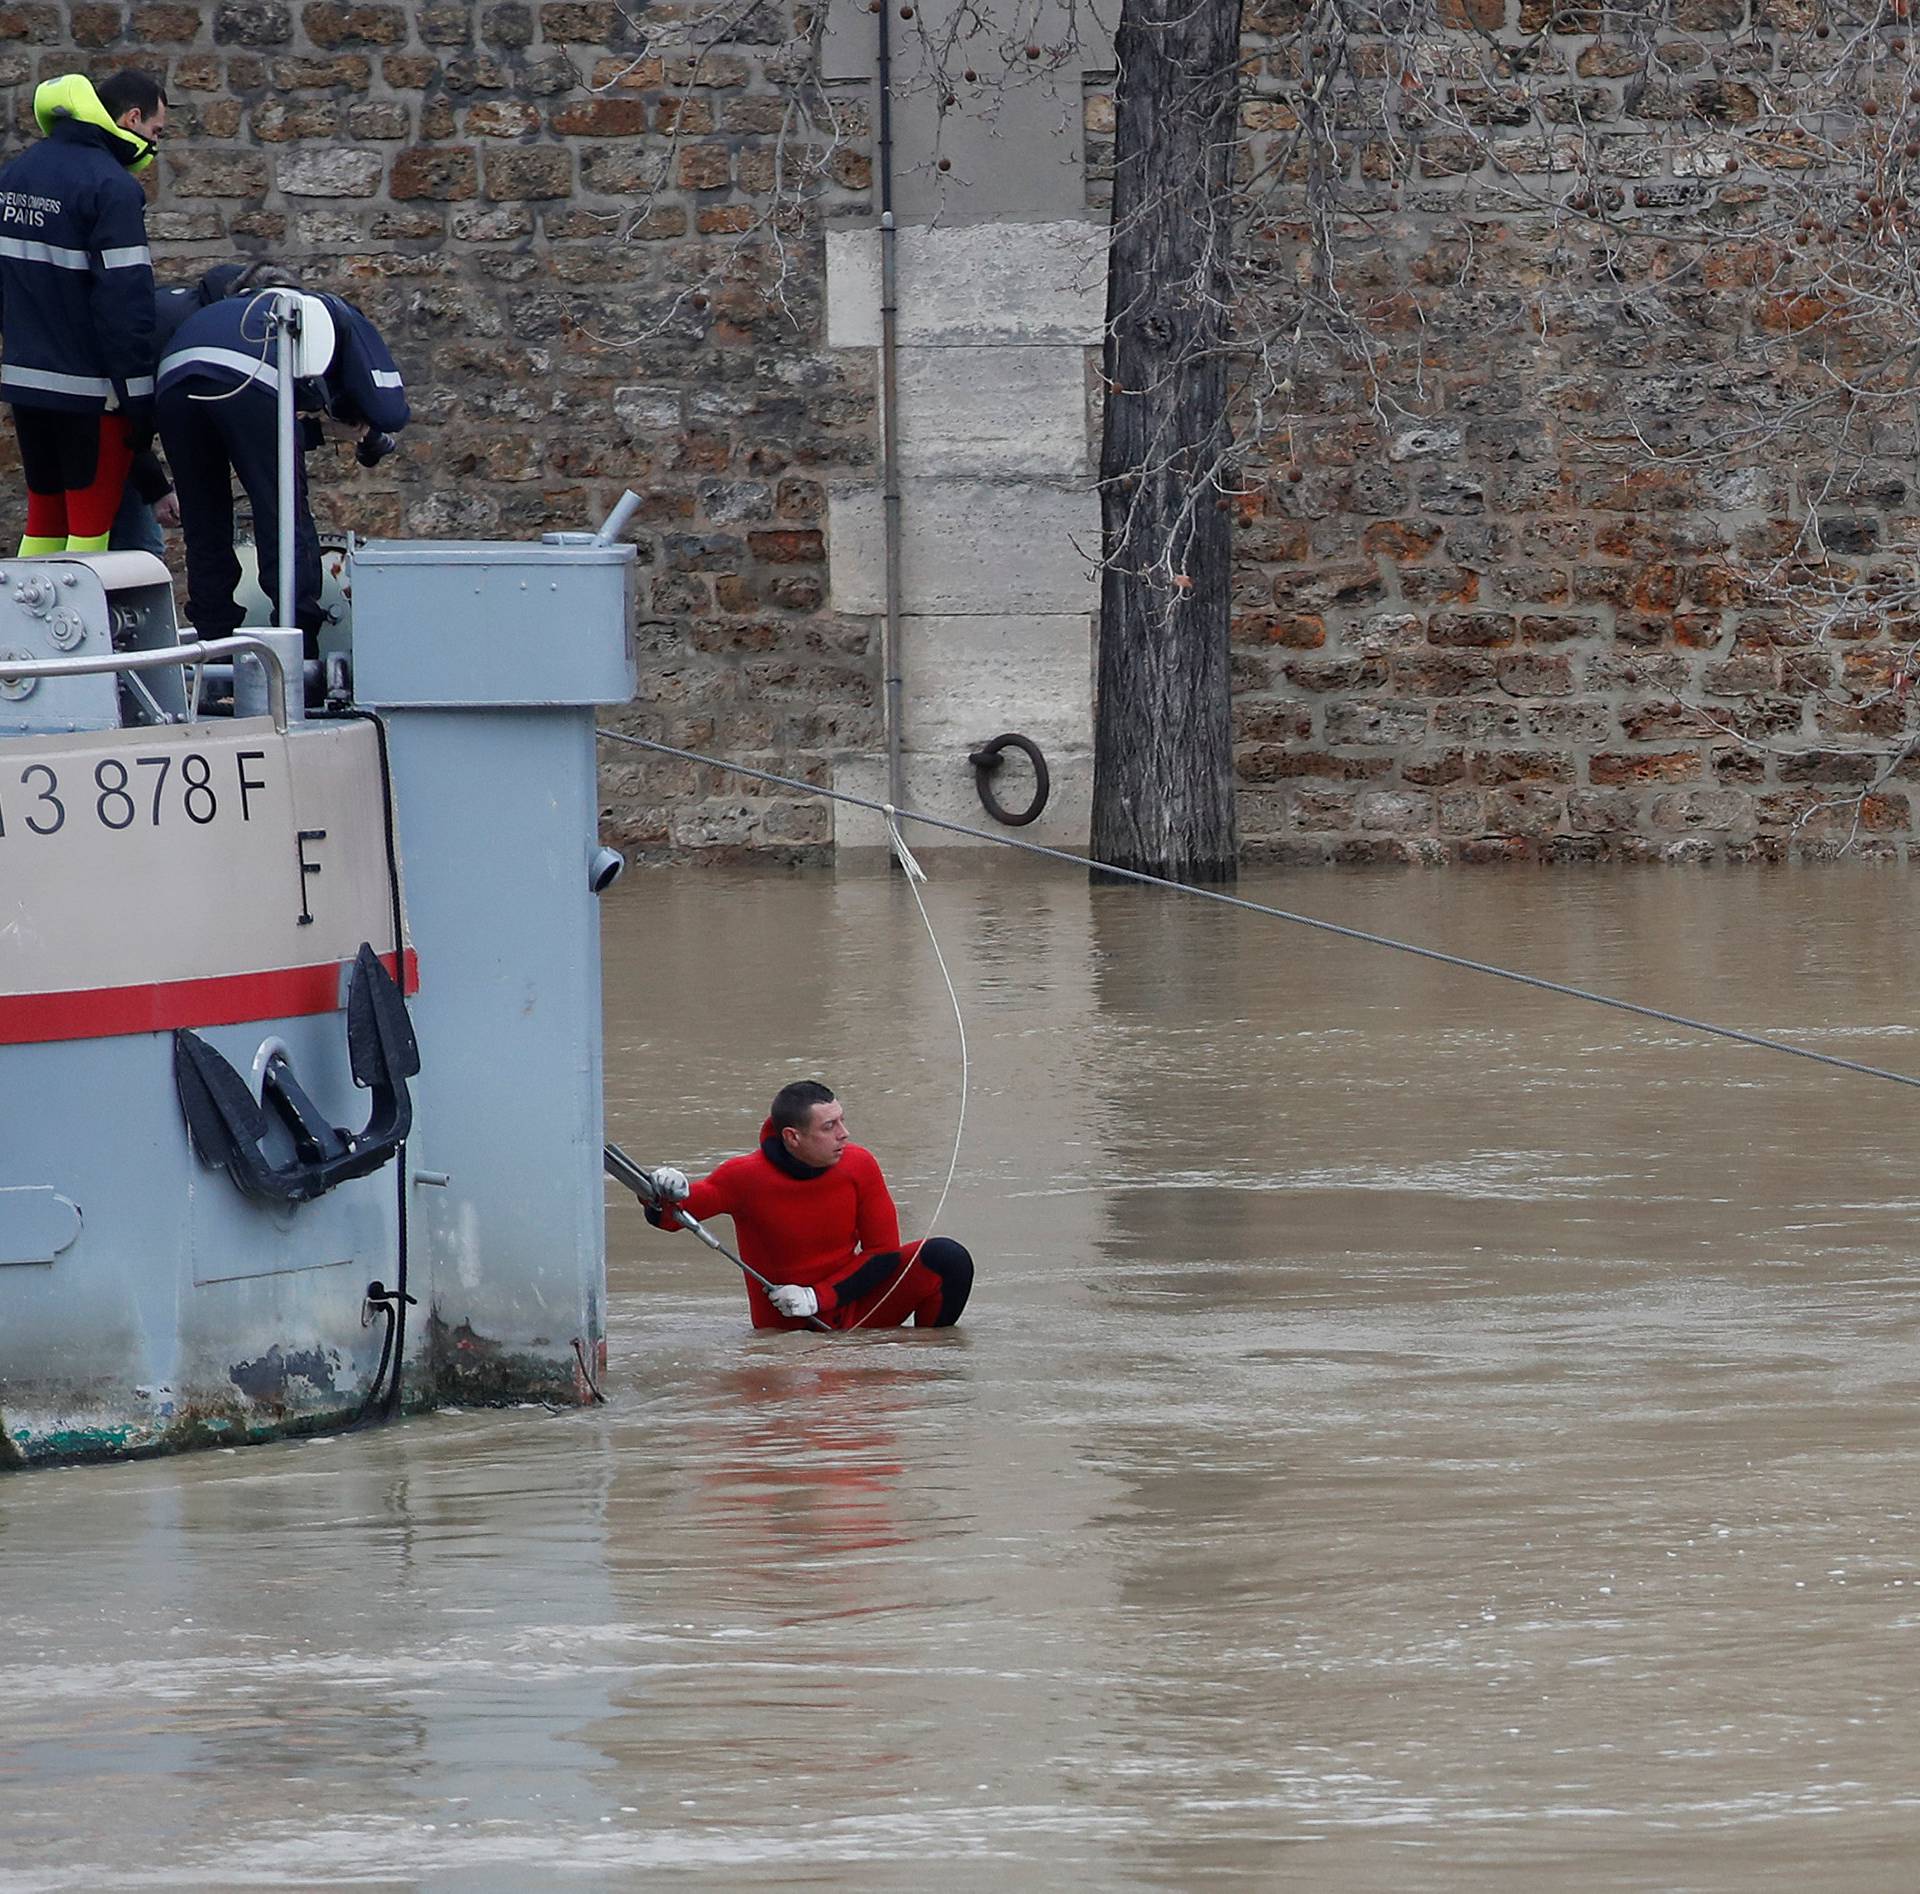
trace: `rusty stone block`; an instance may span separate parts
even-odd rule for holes
[[[128,22],[129,37],[142,46],[189,45],[197,40],[205,20],[204,8],[191,5],[162,4],[133,5]]]
[[[512,76],[508,68],[488,53],[459,53],[443,63],[440,78],[448,93],[457,97],[465,97],[480,91],[502,91],[512,83]]]
[[[1588,613],[1573,612],[1553,615],[1532,613],[1519,616],[1519,627],[1522,638],[1529,643],[1546,644],[1599,636],[1602,629],[1600,619]]]
[[[798,613],[815,611],[823,604],[825,596],[824,584],[817,576],[789,573],[783,573],[767,582],[766,593],[769,602],[783,609]]]
[[[419,144],[395,155],[390,170],[389,192],[398,202],[413,199],[456,200],[474,197],[478,190],[477,152],[471,148]]]
[[[1504,658],[1498,661],[1495,671],[1496,682],[1504,692],[1517,697],[1566,696],[1572,694],[1575,684],[1572,663],[1567,656],[1530,653]]]
[[[1567,819],[1570,828],[1583,833],[1627,832],[1636,825],[1638,809],[1635,799],[1623,790],[1576,790],[1568,796]]]
[[[463,46],[471,43],[473,32],[472,10],[469,4],[421,4],[414,13],[415,29],[424,44],[443,46]]]
[[[1566,824],[1568,798],[1565,792],[1542,783],[1530,783],[1495,791],[1486,798],[1485,827],[1507,838],[1544,836]]]
[[[654,119],[654,128],[662,135],[698,136],[713,133],[715,126],[713,107],[707,100],[674,95],[659,102]],[[643,121],[646,115],[643,104],[638,110]],[[645,130],[644,121],[639,129]]]
[[[606,0],[582,0],[578,3],[553,3],[539,7],[540,26],[543,39],[553,43],[606,43],[622,24],[620,8]]]
[[[1276,782],[1318,777],[1333,781],[1362,781],[1383,776],[1392,768],[1392,759],[1385,756],[1354,758],[1336,756],[1327,751],[1303,750],[1280,744],[1260,744],[1241,749],[1235,760],[1236,774],[1248,782]]]
[[[1441,654],[1416,653],[1409,657],[1393,656],[1390,673],[1397,690],[1415,697],[1448,697],[1486,687],[1493,682],[1493,660],[1480,651],[1459,651]]]
[[[444,214],[421,208],[400,207],[376,213],[371,228],[371,234],[380,240],[423,241],[445,234]]]
[[[1464,605],[1478,602],[1482,586],[1482,575],[1475,570],[1464,568],[1401,568],[1398,582],[1403,597],[1410,605],[1429,606],[1440,604]]]
[[[1343,831],[1351,828],[1355,817],[1356,798],[1352,793],[1326,789],[1309,788],[1298,790],[1291,799],[1285,817],[1290,827],[1305,832]]]
[[[631,137],[645,133],[648,121],[648,109],[645,100],[619,97],[602,97],[571,103],[550,113],[550,127],[559,136],[610,137]]]
[[[287,100],[269,97],[254,104],[250,115],[249,130],[256,139],[270,143],[336,138],[341,125],[341,107],[333,100]],[[231,100],[218,103],[235,104]]]
[[[682,188],[697,191],[725,189],[731,180],[731,156],[727,147],[719,144],[696,145],[681,151],[675,169],[676,179]]]
[[[189,210],[167,208],[149,210],[147,221],[150,238],[155,242],[200,243],[216,241],[224,234],[225,224],[217,210]]]
[[[1292,649],[1320,649],[1328,642],[1324,618],[1314,614],[1288,614],[1257,611],[1236,616],[1231,622],[1230,636],[1234,644],[1246,646],[1274,645]]]
[[[61,39],[63,23],[60,6],[43,4],[17,4],[0,6],[0,41],[22,41],[41,44],[55,44]]]
[[[489,150],[483,155],[487,194],[493,199],[558,199],[570,195],[573,179],[572,153],[563,147],[533,146]]]
[[[1741,826],[1750,819],[1751,800],[1743,791],[1727,788],[1710,788],[1665,794],[1654,797],[1649,804],[1649,818],[1653,828],[1669,830],[1728,830]]]
[[[433,55],[412,53],[396,54],[389,53],[381,59],[381,73],[384,84],[395,90],[405,92],[421,91],[437,79],[440,69],[438,60]]]
[[[581,180],[585,188],[604,195],[625,197],[644,194],[658,188],[662,181],[663,154],[644,145],[592,148],[581,154]],[[678,234],[685,226],[685,216],[681,213],[679,228],[666,234]]]
[[[268,184],[267,164],[263,155],[246,151],[217,151],[180,148],[165,153],[169,193],[183,197],[251,197],[263,194]]]
[[[1402,561],[1413,561],[1425,558],[1441,540],[1442,529],[1430,521],[1374,521],[1362,532],[1362,545],[1367,552]]]
[[[1512,643],[1516,635],[1516,620],[1510,615],[1494,613],[1435,613],[1428,619],[1428,641],[1436,647],[1496,647]]]
[[[1528,783],[1571,784],[1575,779],[1574,759],[1568,753],[1548,751],[1483,751],[1472,754],[1469,760],[1470,780],[1482,786],[1494,787]]]
[[[369,86],[372,70],[370,61],[362,54],[343,54],[325,58],[285,57],[272,60],[271,73],[273,86],[283,91],[339,89],[364,92]],[[231,69],[228,81],[233,82]]]
[[[755,558],[771,564],[823,564],[826,556],[824,536],[819,530],[789,528],[748,533],[748,547]]]
[[[483,101],[468,108],[463,123],[463,129],[468,136],[509,139],[522,137],[538,131],[541,126],[541,116],[537,108],[526,102],[515,100]]]
[[[403,44],[409,34],[403,7],[390,4],[337,4],[329,3],[304,5],[300,21],[308,38],[317,46],[330,50],[343,46],[389,46]]]
[[[1595,786],[1623,786],[1690,782],[1698,779],[1703,769],[1702,758],[1696,751],[1686,750],[1642,753],[1600,753],[1588,759],[1588,781]]]
[[[121,6],[104,4],[74,4],[69,11],[68,34],[74,45],[91,48],[102,48],[112,45],[121,35],[124,19]]]
[[[1427,734],[1428,712],[1416,705],[1364,701],[1330,703],[1325,714],[1325,733],[1329,743],[1396,748],[1421,742]]]

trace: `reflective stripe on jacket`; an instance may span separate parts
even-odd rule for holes
[[[270,291],[231,295],[191,314],[177,327],[159,369],[160,388],[193,376],[227,388],[254,381],[277,393],[280,383],[276,343],[268,322]],[[322,376],[301,379],[296,389],[296,404],[302,411],[324,410],[345,422],[396,432],[411,419],[402,378],[377,328],[341,297],[321,296],[335,324],[334,356]]]

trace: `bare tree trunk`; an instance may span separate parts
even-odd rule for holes
[[[1238,874],[1229,673],[1231,522],[1224,500],[1232,445],[1227,410],[1232,165],[1238,112],[1241,0],[1124,0],[1115,43],[1117,65],[1116,174],[1105,350],[1105,418],[1101,470],[1103,560],[1091,852],[1102,863],[1193,880],[1226,881]]]

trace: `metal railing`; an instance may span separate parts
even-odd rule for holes
[[[32,660],[0,661],[0,684],[17,680],[157,670],[173,667],[203,669],[208,661],[251,655],[260,660],[265,679],[269,714],[278,733],[285,733],[288,723],[286,674],[279,651],[266,639],[242,633],[223,638],[157,649]],[[196,677],[188,716],[198,712],[200,693]]]

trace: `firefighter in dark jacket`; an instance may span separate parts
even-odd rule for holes
[[[11,406],[30,497],[21,554],[104,550],[133,455],[151,442],[154,412],[154,304],[143,191],[134,178],[150,165],[166,118],[165,96],[151,75],[125,70],[94,86],[80,74],[46,81],[34,93],[35,119],[45,136],[0,172],[0,394]]]
[[[204,640],[233,634],[244,615],[234,596],[242,574],[233,546],[232,480],[237,475],[252,507],[261,586],[273,601],[274,623],[301,629],[309,658],[318,656],[322,577],[318,541],[307,498],[303,457],[295,462],[295,598],[291,619],[278,595],[279,516],[277,441],[279,372],[276,341],[269,319],[274,292],[286,284],[273,265],[223,265],[202,281],[206,304],[179,324],[161,360],[158,381],[158,424],[179,499],[186,554],[189,619]],[[355,458],[370,467],[396,446],[392,437],[410,418],[402,378],[379,332],[356,308],[336,296],[321,295],[335,332],[334,354],[323,372],[296,383],[295,407],[304,418],[301,447],[319,443],[321,415],[363,430]]]
[[[166,558],[165,528],[180,524],[179,501],[172,482],[158,455],[150,449],[134,454],[110,537],[110,551],[141,550]],[[155,354],[165,355],[174,335],[187,317],[223,295],[242,265],[222,265],[191,287],[157,287],[155,291]]]

